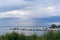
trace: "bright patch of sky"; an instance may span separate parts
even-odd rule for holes
[[[60,16],[60,0],[0,0],[0,18],[13,17],[19,17],[24,19],[25,17],[25,19],[30,18],[40,18],[47,17],[56,16]]]

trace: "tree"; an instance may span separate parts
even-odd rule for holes
[[[60,28],[60,25],[58,25],[58,28]]]
[[[54,24],[52,24],[50,28],[56,28],[58,27]]]

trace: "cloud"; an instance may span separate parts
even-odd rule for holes
[[[0,0],[0,7],[12,6],[17,5],[24,4],[24,1],[22,0],[7,0],[3,1],[5,0]],[[2,4],[2,5],[1,6],[1,4]]]
[[[12,17],[25,19],[30,18],[30,17],[32,13],[30,10],[14,10],[12,11],[4,12],[0,13],[0,18],[5,18]]]
[[[27,2],[23,0],[4,0],[6,1],[0,0],[0,12],[8,11],[12,10],[23,9],[25,7],[32,5],[32,3]]]
[[[38,7],[33,8],[35,7],[26,7],[26,8],[18,10],[9,11],[0,13],[0,18],[9,17],[19,17],[24,19],[31,18],[37,18],[46,17],[54,15],[55,14],[51,14],[54,13],[51,9],[50,12],[47,6],[47,8],[43,7],[40,8]]]
[[[0,18],[7,17],[15,17],[26,18],[24,19],[29,18],[38,18],[47,17],[56,16],[60,16],[60,10],[59,12],[60,8],[59,2],[60,4],[59,0],[7,0],[5,1],[1,0],[3,1],[0,0],[0,11],[2,11],[2,13],[0,13]],[[1,4],[2,4],[2,5],[1,6]],[[7,12],[4,12],[5,11]]]

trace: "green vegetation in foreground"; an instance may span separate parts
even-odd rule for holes
[[[48,31],[48,33],[41,36],[34,35],[28,36],[23,35],[25,34],[19,34],[14,32],[5,34],[6,35],[2,35],[0,36],[0,40],[60,40],[60,32],[58,31],[59,32],[55,31]]]

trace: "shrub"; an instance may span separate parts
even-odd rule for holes
[[[30,36],[26,36],[22,33],[23,34],[19,34],[14,32],[10,33],[6,33],[5,35],[1,35],[0,38],[0,40],[60,40],[60,31],[48,31],[47,33],[41,36],[39,36],[35,35],[35,34]]]

